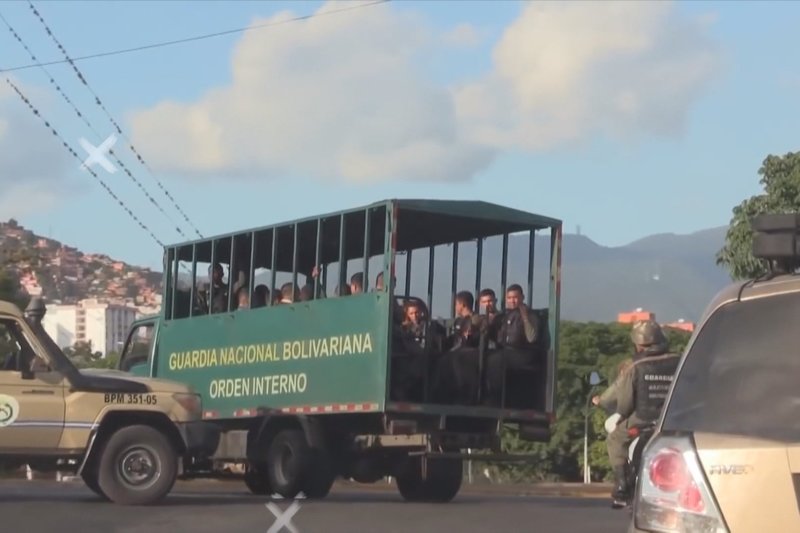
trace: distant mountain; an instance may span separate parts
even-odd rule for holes
[[[642,307],[655,313],[659,321],[668,322],[682,318],[695,322],[711,298],[730,281],[727,272],[715,265],[715,254],[723,245],[727,227],[718,227],[685,235],[667,234],[651,235],[621,247],[604,247],[583,235],[568,234],[564,236],[562,263],[562,318],[581,321],[614,321],[618,313]],[[86,254],[56,241],[40,237],[11,221],[0,224],[0,258],[19,274],[28,293],[42,291],[47,299],[68,302],[90,297],[128,300],[135,305],[153,307],[160,303],[161,274],[113,260],[104,255]],[[434,266],[433,315],[446,316],[450,314],[452,257],[451,247],[436,247]],[[549,267],[549,235],[537,236],[535,246],[534,307],[545,307]],[[527,288],[528,236],[511,236],[509,240],[508,284],[518,283]],[[493,287],[500,297],[501,238],[490,238],[484,244],[481,287]],[[459,274],[457,289],[475,291],[476,244],[468,243],[459,246]],[[428,251],[423,250],[413,253],[411,293],[427,299],[428,287]],[[398,283],[402,292],[405,282],[405,258],[399,257],[397,263]],[[374,281],[380,263],[374,260],[370,267],[370,282]],[[329,274],[327,285],[332,295],[335,284],[335,271]],[[348,272],[360,270],[360,261],[350,261]],[[262,274],[257,277],[257,283],[269,283],[269,277]],[[278,285],[289,280],[285,275],[278,275]]]
[[[715,264],[715,254],[723,246],[727,227],[719,227],[686,235],[667,234],[653,235],[620,247],[603,247],[585,236],[570,234],[564,236],[562,252],[562,318],[583,321],[614,321],[619,313],[640,307],[655,313],[658,320],[664,322],[679,320],[696,321],[712,297],[731,280],[726,271]],[[439,253],[437,248],[433,314],[447,315],[450,299],[452,252]],[[546,307],[547,279],[549,268],[549,236],[538,236],[535,244],[534,307]],[[513,236],[509,238],[508,284],[517,283],[527,287],[526,257],[528,246],[528,237]],[[489,286],[499,293],[501,242],[500,238],[488,240],[484,247],[484,258],[482,270],[482,286]],[[467,247],[462,245],[459,250],[459,290],[467,289],[474,292],[475,262],[475,246]],[[412,293],[427,296],[427,252],[414,257],[412,268]],[[403,284],[404,268],[398,267],[398,283]]]

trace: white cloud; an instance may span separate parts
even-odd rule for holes
[[[446,45],[457,47],[474,47],[478,45],[483,41],[483,37],[473,25],[466,23],[458,25],[443,35],[442,40]]]
[[[482,80],[462,86],[456,90],[457,106],[462,126],[475,142],[499,148],[519,147],[530,150],[541,150],[599,135],[629,138],[642,134],[675,135],[682,132],[690,107],[719,71],[719,54],[704,32],[711,19],[691,20],[677,13],[673,4],[664,2],[537,2],[528,4],[518,19],[507,28],[493,52],[494,70]]]
[[[266,177],[297,175],[354,182],[398,180],[467,180],[483,170],[500,150],[521,148],[533,152],[603,135],[625,139],[680,134],[691,107],[719,71],[719,53],[707,37],[708,17],[689,19],[667,2],[579,2],[530,2],[503,34],[493,51],[493,69],[478,79],[455,88],[438,87],[424,78],[420,65],[433,46],[474,44],[479,36],[467,23],[436,35],[411,12],[382,5],[246,33],[233,51],[231,83],[211,89],[194,102],[165,102],[131,115],[133,141],[159,170],[193,176]],[[286,11],[268,19],[277,22],[294,16]],[[321,11],[339,7],[334,1],[321,6]]]
[[[465,141],[459,127],[452,93],[425,81],[413,65],[431,39],[418,19],[410,14],[382,5],[245,34],[233,53],[231,85],[211,90],[194,103],[165,102],[132,115],[133,141],[160,170],[196,175],[259,176],[297,173],[322,178],[353,181],[412,180],[463,180],[472,177],[492,160],[492,149]],[[270,18],[275,22],[293,16],[283,12]],[[337,3],[327,3],[320,11],[338,7]]]
[[[23,216],[32,212],[49,209],[57,201],[65,172],[73,160],[39,118],[35,117],[32,113],[7,83],[0,83],[0,219]],[[12,80],[37,108],[47,116],[47,110],[42,107],[49,101],[41,91],[16,80]]]

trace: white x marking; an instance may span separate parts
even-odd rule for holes
[[[300,507],[298,500],[294,500],[292,504],[283,512],[275,503],[270,502],[264,505],[276,516],[276,520],[266,533],[279,533],[284,527],[292,533],[299,533],[299,530],[292,524],[291,519],[297,512]]]
[[[97,147],[94,146],[84,138],[79,139],[80,144],[89,155],[84,161],[81,166],[81,170],[87,169],[95,163],[100,164],[107,172],[114,174],[117,170],[115,166],[109,161],[105,154],[113,147],[117,140],[116,136],[113,134],[107,138]]]

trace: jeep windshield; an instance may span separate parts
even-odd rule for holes
[[[800,442],[800,341],[797,325],[800,321],[800,293],[796,292],[730,303],[715,311],[699,332],[676,379],[670,401],[666,409],[663,425],[665,431],[685,431],[736,435],[782,442]]]

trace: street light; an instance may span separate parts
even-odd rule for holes
[[[584,484],[591,484],[588,458],[588,436],[589,418],[591,411],[590,405],[594,390],[595,387],[603,381],[599,373],[595,371],[592,371],[589,377],[590,390],[587,399],[585,414],[584,437]]]

